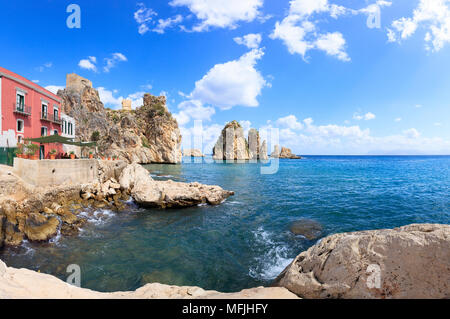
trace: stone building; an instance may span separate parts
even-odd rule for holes
[[[131,111],[132,109],[132,101],[129,99],[123,99],[122,102],[122,110],[125,111]]]

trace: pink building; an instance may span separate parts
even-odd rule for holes
[[[9,148],[16,147],[18,143],[23,143],[25,138],[34,138],[56,134],[61,135],[61,99],[56,95],[25,78],[1,67],[0,68],[0,147]],[[48,158],[50,150],[54,148],[58,150],[58,153],[62,151],[62,145],[54,145],[42,144],[40,147],[40,158]]]

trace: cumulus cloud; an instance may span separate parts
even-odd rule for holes
[[[334,124],[322,125],[316,125],[311,117],[303,120],[303,127],[297,126],[301,122],[293,115],[278,119],[273,123],[276,125],[269,124],[259,129],[262,130],[267,130],[275,127],[279,129],[279,144],[292,148],[295,153],[300,154],[319,154],[342,155],[393,154],[450,154],[450,140],[446,140],[441,138],[431,138],[423,137],[417,129],[413,128],[404,131],[399,134],[378,137],[372,135],[370,129],[364,129],[357,125],[338,125]],[[294,126],[286,123],[296,124]]]
[[[261,17],[260,9],[263,5],[263,0],[190,0],[172,0],[169,4],[174,7],[185,6],[193,13],[200,22],[196,25],[192,27],[192,31],[198,32],[207,31],[212,27],[221,28],[236,28],[239,22],[251,22],[260,17]]]
[[[411,17],[402,17],[394,21],[388,29],[388,42],[400,42],[414,35],[419,28],[421,28],[426,31],[425,40],[425,45],[426,49],[435,52],[441,50],[446,44],[450,42],[450,0],[420,0],[419,5],[415,8]]]
[[[195,83],[195,88],[189,96],[190,99],[201,101],[203,104],[207,104],[224,109],[229,109],[235,106],[257,107],[259,104],[257,98],[261,93],[262,89],[268,84],[259,71],[255,67],[257,62],[264,54],[263,49],[253,49],[236,60],[216,65],[211,69],[207,73],[203,78]]]
[[[259,47],[262,40],[262,38],[261,34],[248,34],[242,37],[236,37],[233,39],[237,44],[244,45],[248,48],[251,49],[256,49]]]
[[[92,71],[97,72],[97,66],[96,68],[97,58],[93,56],[91,56],[86,59],[83,59],[79,61],[78,65],[80,68]]]
[[[64,86],[52,85],[48,85],[50,86],[46,86],[45,89],[53,93],[53,94],[57,94],[58,90],[62,90],[66,88]]]
[[[318,26],[318,21],[322,21],[325,19],[317,19],[317,16],[324,17],[329,17],[336,19],[344,15],[369,14],[376,8],[377,10],[381,7],[391,5],[389,1],[380,0],[361,9],[357,10],[348,8],[338,5],[332,4],[327,0],[291,0],[288,15],[281,21],[277,21],[274,29],[270,36],[273,39],[278,39],[283,42],[291,54],[300,54],[306,61],[306,55],[309,50],[319,50],[342,61],[347,62],[351,60],[346,50],[346,41],[342,33],[338,32],[321,32]]]
[[[191,119],[196,120],[204,120],[209,121],[211,120],[211,116],[215,114],[215,109],[212,107],[204,106],[202,102],[198,100],[188,100],[181,102],[178,106],[179,112],[173,115],[181,126],[182,126],[188,123]]]
[[[277,125],[288,128],[294,130],[299,130],[303,129],[303,124],[299,122],[296,116],[294,115],[290,115],[285,117],[280,118],[276,121]]]

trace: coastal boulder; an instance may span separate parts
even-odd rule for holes
[[[398,228],[338,234],[328,236],[312,247],[295,258],[293,262],[283,271],[275,281],[274,285],[286,288],[302,298],[450,298],[450,225],[424,224],[415,224]]]
[[[272,159],[273,158],[290,159],[302,159],[301,157],[294,154],[292,152],[290,148],[283,147],[282,146],[280,151],[280,145],[276,145],[274,146],[274,150],[271,154]]]
[[[121,189],[130,191],[132,196],[136,202],[142,205],[151,206],[155,206],[161,202],[163,196],[158,186],[155,182],[151,177],[149,172],[145,168],[138,164],[131,164],[126,167],[123,171],[119,179],[119,183],[121,187]]]
[[[322,227],[321,224],[313,220],[307,219],[302,219],[291,223],[290,228],[290,230],[293,234],[298,235],[304,236],[305,238],[309,240],[313,240],[319,237],[322,231]]]
[[[59,221],[56,217],[52,217],[48,218],[41,214],[35,213],[31,213],[28,217],[25,224],[24,232],[28,239],[32,241],[46,241],[56,235],[58,230],[59,225]]]

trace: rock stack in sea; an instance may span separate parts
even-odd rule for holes
[[[301,159],[303,158],[294,154],[293,154],[290,148],[282,147],[280,152],[280,147],[279,145],[275,145],[274,147],[274,151],[272,152],[270,156],[273,158],[292,159]]]
[[[143,105],[131,111],[106,109],[100,99],[98,91],[92,87],[91,82],[76,75],[68,75],[67,86],[64,90],[59,90],[57,94],[61,97],[63,112],[74,118],[76,122],[75,132],[77,140],[87,141],[96,140],[98,152],[107,157],[115,156],[130,163],[168,163],[172,164],[181,163],[182,156],[181,151],[181,134],[176,120],[167,109],[165,96],[154,96],[148,93],[143,95]]]
[[[259,132],[255,129],[250,129],[248,135],[248,141],[244,135],[244,131],[241,125],[237,121],[233,121],[227,124],[226,124],[213,149],[213,158],[216,160],[237,160],[241,161],[250,160],[268,160],[267,149],[267,142],[264,140],[261,145],[260,141]]]
[[[183,152],[183,156],[188,157],[203,157],[206,155],[202,154],[201,150],[197,149],[185,149],[181,152]]]

